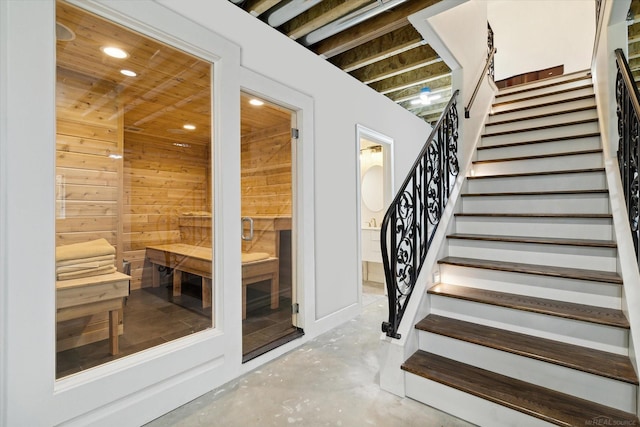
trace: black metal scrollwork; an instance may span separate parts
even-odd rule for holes
[[[488,71],[489,77],[490,75],[491,80],[496,80],[494,79],[495,73],[494,60],[491,56],[491,52],[493,51],[494,45],[494,34],[492,29],[489,23],[487,23],[488,29],[488,58],[490,58],[490,63]]]
[[[629,66],[621,49],[617,49],[615,53],[618,70],[616,80],[616,96],[619,140],[617,154],[622,184],[628,212],[628,216],[638,263],[640,266],[640,254],[639,250],[640,234],[639,224],[640,220],[640,194],[639,171],[640,113],[640,107],[638,90],[633,81]]]
[[[457,155],[458,133],[458,116],[456,100],[458,90],[453,95],[395,198],[386,213],[381,226],[381,245],[389,303],[389,321],[382,324],[382,330],[390,337],[401,338],[397,331],[435,232],[440,220],[459,170]]]

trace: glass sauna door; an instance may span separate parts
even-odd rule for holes
[[[242,264],[243,363],[301,335],[302,331],[295,327],[295,303],[294,268],[292,244],[294,165],[294,147],[292,143],[292,130],[295,126],[295,114],[291,111],[246,93],[241,94],[241,122]]]

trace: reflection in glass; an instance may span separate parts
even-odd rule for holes
[[[212,327],[212,269],[211,94],[212,64],[59,1],[57,5],[56,168],[56,241],[57,373],[58,378]]]

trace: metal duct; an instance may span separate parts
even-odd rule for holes
[[[360,23],[400,4],[408,0],[378,0],[378,4],[375,4],[364,7],[350,14],[336,20],[318,29],[313,31],[297,40],[298,42],[307,47],[344,30]]]
[[[277,27],[281,25],[314,6],[323,0],[292,0],[284,5],[276,8],[275,10],[264,15],[263,20],[273,27]]]

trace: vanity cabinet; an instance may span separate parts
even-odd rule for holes
[[[370,228],[364,227],[362,230],[362,262],[371,262],[382,263],[381,249],[380,242],[380,228]]]

